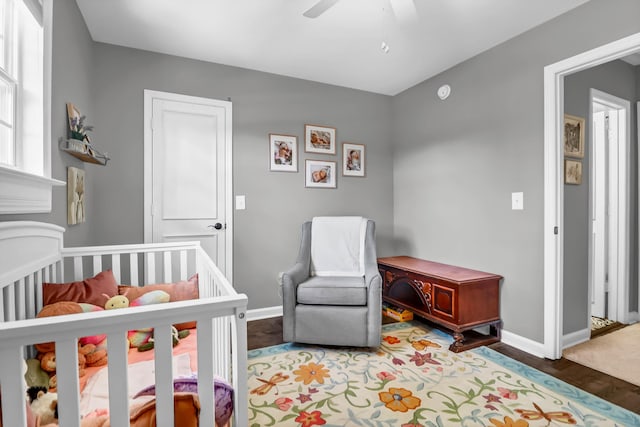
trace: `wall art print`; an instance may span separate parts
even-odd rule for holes
[[[298,150],[297,137],[291,135],[269,134],[269,147],[270,165],[269,169],[272,171],[297,172],[298,170]]]
[[[72,225],[84,223],[86,218],[85,213],[85,171],[74,167],[68,167],[67,193],[68,199],[68,224]]]
[[[306,124],[305,127],[305,152],[324,154],[336,154],[336,129],[331,127]]]

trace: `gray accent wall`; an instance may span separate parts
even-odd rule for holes
[[[152,89],[233,101],[234,193],[247,195],[247,210],[234,212],[234,277],[237,290],[248,293],[250,309],[281,305],[276,282],[276,274],[295,261],[302,222],[316,215],[362,214],[377,221],[378,256],[405,254],[502,274],[501,312],[506,330],[533,341],[543,342],[543,69],[547,65],[640,31],[640,0],[595,0],[464,62],[393,97],[384,96],[259,72],[92,42],[74,0],[54,0],[53,149],[53,177],[66,181],[66,166],[79,166],[87,171],[87,223],[68,227],[67,245],[140,242],[143,238],[143,89]],[[340,161],[340,156],[314,156],[300,151],[298,174],[268,172],[268,133],[297,134],[301,148],[305,122],[337,127],[337,140],[367,144],[367,178],[338,178],[338,189],[305,189],[302,168],[307,157]],[[96,127],[93,140],[98,148],[110,153],[112,160],[107,167],[83,164],[57,149],[57,137],[66,135],[66,102],[74,102]],[[52,214],[2,216],[1,220],[32,219],[66,225],[66,189],[56,188]],[[524,211],[511,211],[511,192],[524,192]],[[441,84],[451,84],[453,94],[444,102],[435,93]]]
[[[393,98],[394,180],[394,234],[397,252],[447,263],[460,265],[503,275],[501,294],[501,313],[505,330],[534,341],[543,342],[544,318],[543,210],[544,206],[543,113],[543,70],[545,66],[640,31],[640,3],[636,0],[592,0],[584,5],[491,49],[401,93]],[[511,211],[511,192],[524,192],[524,211]],[[452,86],[452,94],[446,101],[439,101],[435,91],[444,83]]]
[[[96,100],[95,108],[97,144],[111,155],[112,160],[107,167],[91,171],[94,182],[94,210],[98,224],[91,239],[104,245],[143,241],[143,90],[147,89],[233,101],[233,194],[246,196],[246,210],[234,210],[234,287],[249,296],[249,309],[282,305],[276,278],[279,272],[289,268],[295,262],[303,222],[319,215],[361,215],[375,220],[379,254],[392,254],[391,97],[255,71],[104,44],[96,43],[94,47],[95,62],[93,83]],[[366,178],[337,176],[337,189],[304,188],[304,163],[307,158],[336,161],[339,167],[342,156],[340,150],[343,141],[366,144]],[[299,172],[269,172],[269,132],[298,136]],[[337,128],[338,155],[309,154],[304,152],[304,123],[331,126]]]
[[[636,111],[636,67],[620,60],[616,60],[599,66],[576,73],[565,78],[564,95],[565,113],[585,118],[585,155],[582,161],[583,172],[582,185],[564,185],[565,250],[564,257],[564,334],[586,329],[590,323],[588,309],[591,302],[588,285],[589,195],[591,174],[590,161],[591,140],[589,120],[590,88],[596,89],[629,101],[631,105],[630,142],[630,224],[629,233],[630,245],[629,284],[630,311],[638,311],[638,278],[637,274],[638,262],[637,227],[638,161]]]

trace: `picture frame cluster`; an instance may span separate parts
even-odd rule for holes
[[[269,171],[286,172],[298,172],[298,137],[293,135],[269,133]],[[336,128],[332,127],[310,124],[304,124],[304,152],[313,154],[326,155],[337,155],[337,147]],[[337,188],[337,161],[306,158],[304,167],[305,187],[310,188]],[[347,142],[343,142],[341,153],[342,177],[365,177],[365,159],[366,149],[365,144]]]
[[[564,114],[564,154],[565,158],[564,163],[564,168],[565,184],[578,185],[582,183],[582,159],[584,158],[585,146],[585,118]]]

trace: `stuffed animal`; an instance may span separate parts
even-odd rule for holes
[[[37,359],[29,359],[25,361],[27,368],[24,376],[27,388],[35,386],[43,387],[47,387],[49,384],[49,374],[41,368],[41,361]]]
[[[40,365],[43,371],[47,372],[50,376],[49,381],[49,390],[55,391],[57,387],[56,362],[56,357],[55,352],[51,352],[41,353],[37,354],[40,361]],[[79,378],[85,375],[86,360],[85,353],[95,350],[95,345],[89,344],[85,346],[79,345],[77,354],[78,360],[78,368]],[[84,346],[88,349],[83,350]],[[106,350],[105,355],[106,357]]]
[[[190,330],[185,330],[179,331],[172,325],[172,341],[174,348],[178,344],[180,339],[186,338],[190,334]],[[147,342],[137,347],[138,351],[142,352],[150,350],[154,348],[154,339],[152,335]]]
[[[54,352],[49,352],[45,353],[38,353],[38,359],[40,359],[41,369],[48,374],[49,378],[48,383],[48,388],[54,392],[57,388],[57,377],[55,373],[56,369],[55,354]]]
[[[100,348],[93,344],[88,344],[79,347],[79,352],[84,355],[86,363],[85,367],[102,366],[107,365],[108,361],[107,350],[103,348]]]
[[[129,307],[129,299],[124,295],[118,295],[108,298],[110,297],[106,294],[102,294],[109,299],[107,301],[104,306],[105,310],[116,309],[121,308],[125,308]]]
[[[131,301],[130,302],[126,295],[118,295],[110,298],[105,305],[106,310],[121,308],[133,307],[170,302],[170,296],[167,292],[160,290],[153,290],[138,297]],[[153,328],[144,328],[142,329],[132,330],[128,331],[127,338],[131,347],[139,347],[148,343],[149,340],[152,336]],[[153,348],[152,346],[146,350]],[[107,297],[109,295],[103,294]]]
[[[30,387],[27,391],[30,406],[33,413],[36,417],[39,417],[40,421],[39,425],[44,425],[52,423],[57,423],[58,416],[57,397],[57,393],[53,392],[47,392],[46,387]]]

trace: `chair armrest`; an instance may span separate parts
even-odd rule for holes
[[[376,268],[375,272],[371,271],[365,271],[365,283],[368,289],[368,293],[372,296],[372,293],[381,293],[382,285],[382,278]]]
[[[283,339],[286,341],[293,341],[295,338],[295,310],[297,298],[296,294],[298,285],[308,278],[309,274],[309,265],[302,262],[296,262],[293,267],[279,275],[283,305]]]
[[[376,286],[381,289],[382,283],[382,278],[378,269],[377,262],[369,260],[365,265],[365,283],[368,288],[378,285]],[[375,257],[372,259],[375,260]]]
[[[307,279],[309,275],[308,267],[298,261],[295,265],[288,270],[280,274],[280,285],[284,286],[288,284],[296,286]]]

